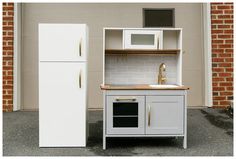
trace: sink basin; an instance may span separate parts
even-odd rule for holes
[[[149,85],[150,87],[159,88],[175,88],[180,86],[177,85]]]

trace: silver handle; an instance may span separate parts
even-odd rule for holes
[[[116,101],[136,101],[136,98],[134,97],[118,97],[117,96]]]
[[[150,128],[150,124],[151,120],[150,122],[151,116],[151,108],[149,104],[148,111],[148,125]]]

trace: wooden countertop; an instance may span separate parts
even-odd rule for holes
[[[102,85],[100,86],[102,90],[189,90],[189,87],[183,86],[184,85],[180,86],[175,85],[177,86],[175,87],[154,87],[147,84],[142,84],[138,85]]]

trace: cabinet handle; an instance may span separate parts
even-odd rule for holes
[[[148,125],[150,128],[150,124],[151,120],[150,122],[151,116],[151,108],[149,104],[148,111]]]
[[[79,88],[83,87],[82,86],[81,80],[82,76],[81,78],[82,75],[80,74],[82,74],[80,69],[79,78]]]
[[[81,58],[82,54],[82,39],[81,37],[79,44],[79,55]]]
[[[136,101],[136,98],[134,97],[118,97],[117,96],[116,101]]]

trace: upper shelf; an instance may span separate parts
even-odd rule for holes
[[[158,50],[149,50],[151,49],[147,50],[139,49],[138,50],[134,49],[106,49],[105,52],[106,55],[121,55],[125,54],[130,55],[136,54],[134,55],[148,55],[146,54],[154,55],[158,55],[163,54],[161,55],[169,54],[167,55],[171,54],[175,54],[174,55],[180,52],[180,49],[166,49],[162,50],[164,49]]]

